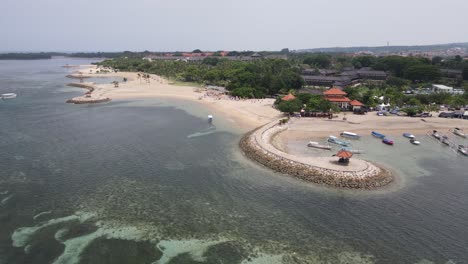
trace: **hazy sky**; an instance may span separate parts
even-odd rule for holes
[[[389,41],[391,45],[431,44],[468,41],[468,0],[303,0],[271,1],[261,0],[238,0],[234,1],[214,0],[7,0],[1,0],[0,33],[0,51],[121,51],[125,50],[140,51],[146,50],[157,51],[190,50],[198,48],[204,50],[278,50],[286,47],[293,49],[344,46],[383,46]]]

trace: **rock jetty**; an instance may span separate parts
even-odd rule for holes
[[[281,151],[274,147],[271,143],[272,138],[279,133],[288,129],[288,125],[280,125],[275,121],[246,134],[241,140],[239,144],[246,156],[275,171],[293,176],[300,179],[313,183],[326,185],[339,188],[354,189],[376,189],[387,185],[394,180],[393,176],[390,172],[367,161],[358,159],[352,159],[349,166],[345,166],[337,164],[337,158],[329,157],[299,157]]]
[[[107,97],[97,96],[93,95],[93,93],[96,89],[95,84],[93,83],[69,83],[68,86],[76,87],[85,89],[89,90],[83,96],[75,97],[66,101],[66,103],[81,104],[87,104],[102,103],[111,101],[111,99]]]

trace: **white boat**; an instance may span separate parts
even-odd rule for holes
[[[17,97],[17,94],[13,93],[4,93],[6,94],[1,94],[0,97],[2,99],[13,99]]]
[[[441,136],[442,137],[435,129],[432,134],[433,137],[439,140],[441,140]]]
[[[403,136],[407,138],[414,139],[415,137],[413,134],[409,133],[403,133]]]
[[[310,141],[307,146],[310,147],[316,148],[320,149],[331,150],[331,146],[326,145],[322,145],[317,142],[311,141]]]
[[[344,132],[340,133],[340,136],[353,139],[358,139],[360,138],[360,134],[359,136],[358,134],[346,131],[342,131]]]
[[[462,146],[464,145],[459,145],[458,148],[458,152],[459,152],[464,155],[467,156],[468,156],[468,147]]]
[[[208,115],[208,122],[211,123],[212,123],[213,119],[213,115]]]
[[[415,145],[420,145],[420,141],[418,141],[413,138],[411,140],[410,138],[410,143],[414,144]]]
[[[461,137],[465,138],[467,137],[465,133],[462,132],[464,131],[460,130],[462,129],[456,128],[451,132],[454,134]]]

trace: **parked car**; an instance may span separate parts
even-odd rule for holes
[[[441,112],[438,116],[438,117],[445,118],[452,118],[453,116],[453,112]]]
[[[426,113],[422,113],[421,116],[422,117],[432,117],[432,114],[430,113],[424,112]]]

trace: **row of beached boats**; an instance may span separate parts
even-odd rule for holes
[[[452,145],[449,140],[448,136],[440,134],[437,130],[433,130],[432,134],[431,134],[436,140],[440,141],[443,145],[450,146]],[[459,144],[456,148],[459,153],[465,156],[468,156],[468,146],[460,145]],[[453,129],[455,130],[451,130],[452,133],[463,138],[466,138],[466,134],[461,129],[457,128]]]
[[[341,148],[357,154],[365,152],[362,150],[351,149],[351,143],[347,141],[332,135],[328,137],[327,142],[333,144],[340,146]],[[389,145],[394,145],[394,141],[388,138],[383,134],[376,131],[372,131],[371,135],[377,138],[382,139],[382,143]],[[443,144],[450,146],[450,143],[447,136],[439,134],[435,129],[431,135],[438,140]],[[333,148],[329,145],[323,145],[318,142],[310,141],[308,144],[309,147],[317,148],[318,149],[330,150]],[[352,132],[345,131],[339,134],[342,137],[355,140],[360,139],[361,136],[357,134]],[[419,145],[422,143],[416,139],[416,137],[412,134],[408,132],[403,133],[403,137],[408,138],[410,143],[414,145]],[[456,128],[451,132],[454,134],[461,137],[466,138],[466,134],[460,128]],[[459,144],[458,148],[458,152],[464,155],[468,155],[468,147]]]

